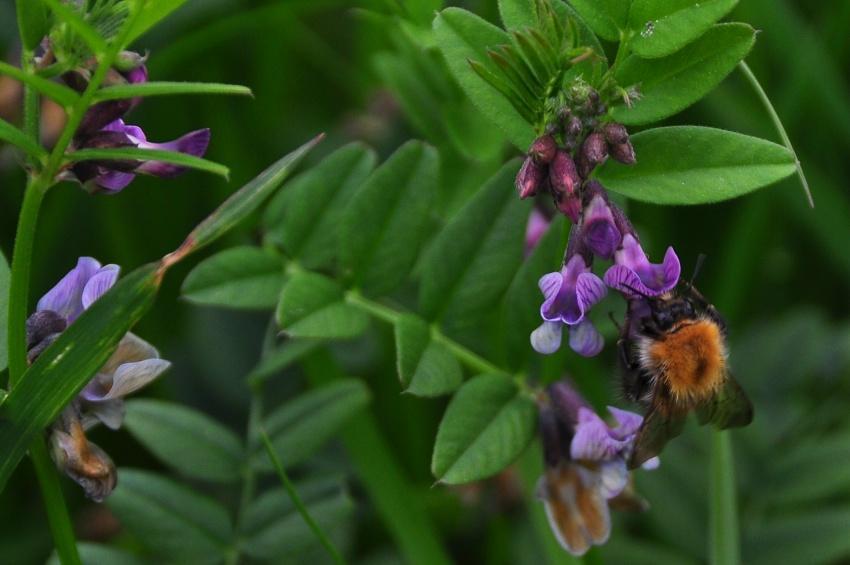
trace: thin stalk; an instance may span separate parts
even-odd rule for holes
[[[43,170],[28,180],[17,228],[11,267],[8,323],[10,388],[19,382],[26,370],[26,340],[25,331],[28,305],[33,246],[39,210],[45,194],[52,184],[64,158],[64,154],[95,94],[115,58],[126,40],[138,13],[136,8],[124,23],[120,35],[105,53],[98,54],[98,66],[85,92],[68,112],[68,121]],[[59,557],[63,565],[78,565],[80,560],[75,541],[72,524],[61,489],[56,470],[46,450],[42,438],[37,438],[30,447],[30,453],[39,481],[51,530]],[[38,141],[38,97],[31,94],[25,98],[24,111],[25,130],[34,141]],[[30,62],[26,62],[23,68],[29,72],[34,72]]]
[[[24,105],[23,112],[24,119],[23,130],[26,135],[36,144],[40,144],[40,100],[38,92],[33,89],[29,85],[25,84],[23,101]],[[35,73],[33,62],[33,52],[24,48],[21,60],[22,69],[27,72],[33,74]],[[35,165],[34,159],[30,158],[30,165]]]
[[[39,437],[30,446],[30,455],[34,465],[47,515],[50,529],[54,540],[58,557],[63,565],[79,565],[81,561],[78,553],[71,519],[65,501],[56,469],[48,453],[43,439]]]
[[[758,96],[781,138],[784,145],[791,153],[794,159],[795,167],[808,201],[810,207],[814,208],[814,203],[808,182],[802,169],[800,161],[781,120],[766,93],[752,71],[744,61],[740,61],[738,66],[742,73],[746,78]]]
[[[505,373],[499,367],[444,334],[435,324],[431,330],[431,336],[433,340],[446,346],[461,362],[474,371],[482,373]],[[345,296],[346,302],[361,309],[372,316],[390,324],[395,324],[403,313],[365,297],[357,291],[348,291]]]
[[[713,565],[738,565],[740,560],[738,520],[734,467],[730,435],[728,431],[713,431],[711,448],[710,487],[709,562]]]
[[[262,412],[262,400],[260,390],[255,390],[253,394],[249,410],[248,424],[246,429],[244,466],[242,473],[242,489],[240,497],[240,503],[237,511],[234,531],[236,532],[237,540],[233,548],[227,555],[226,565],[238,565],[240,557],[240,551],[239,538],[247,510],[254,497],[256,486],[256,476],[252,467],[250,455],[254,449],[254,439],[259,431]]]
[[[414,487],[409,482],[401,466],[371,413],[362,412],[352,418],[341,434],[343,442],[359,477],[377,512],[399,549],[404,561],[413,565],[444,565],[452,562],[442,545],[439,535],[429,517],[423,500],[417,496]],[[341,370],[325,349],[306,358],[302,365],[310,383],[320,385],[343,378]]]
[[[277,472],[283,486],[302,518],[330,555],[334,562],[340,564],[345,564],[344,560],[326,534],[311,516],[285,471],[265,430],[260,428],[259,432],[261,440],[272,463]]]

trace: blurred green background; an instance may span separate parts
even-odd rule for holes
[[[850,82],[850,1],[742,0],[729,19],[748,22],[761,31],[748,63],[762,82],[788,130],[810,182],[817,208],[809,209],[796,177],[735,201],[686,209],[633,204],[629,212],[655,256],[671,243],[682,257],[708,254],[700,285],[730,321],[733,369],[757,406],[756,424],[735,434],[744,563],[830,563],[850,560],[850,191]],[[392,68],[411,68],[424,57],[418,44],[400,38],[398,27],[358,9],[390,14],[400,11],[411,30],[425,30],[439,2],[307,0],[193,0],[136,44],[138,51],[150,50],[149,73],[158,80],[199,80],[250,85],[256,98],[166,97],[149,99],[130,115],[155,141],[171,139],[193,128],[211,127],[213,134],[208,157],[232,168],[230,183],[192,172],[170,182],[140,177],[120,195],[91,197],[70,183],[54,188],[43,207],[35,253],[33,298],[39,297],[84,254],[131,269],[172,250],[192,227],[230,193],[272,161],[322,130],[329,135],[312,160],[351,140],[364,140],[385,157],[409,137],[424,138],[441,150],[444,209],[453,210],[514,152],[494,131],[448,131],[439,118],[445,111],[471,111],[454,84],[442,85],[425,69],[404,80]],[[375,395],[371,408],[418,496],[423,497],[448,548],[459,562],[539,563],[545,554],[544,531],[534,526],[509,474],[486,484],[462,489],[431,488],[430,450],[444,402],[398,395],[390,330],[378,326],[366,339],[338,347],[349,373],[366,378]],[[256,363],[267,316],[195,307],[179,299],[179,284],[192,265],[181,265],[170,274],[155,307],[136,330],[175,365],[147,394],[194,406],[243,434],[249,397],[243,377]],[[638,486],[654,507],[647,515],[618,517],[610,545],[589,555],[588,563],[699,563],[707,561],[706,432],[691,430],[665,452],[660,471],[638,477]],[[43,563],[52,547],[33,472],[24,462],[0,498],[0,562]],[[737,71],[704,100],[668,122],[716,126],[779,141],[756,95]],[[355,508],[342,538],[348,554],[366,563],[393,563],[400,557],[354,474],[348,476]],[[0,146],[0,248],[9,257],[25,178],[10,148]],[[88,503],[68,481],[66,490],[81,539],[135,544],[104,508]],[[121,465],[156,469],[160,466],[128,434],[97,431],[92,437]],[[566,364],[580,382],[617,402],[610,346],[598,361]],[[0,57],[18,60],[13,1],[1,0],[0,5]],[[17,91],[5,78],[0,84],[0,116],[14,121]],[[350,471],[343,450],[333,445],[313,465]],[[273,394],[282,398],[303,385],[297,370],[288,378],[276,379]],[[460,3],[493,22],[499,22],[495,0]],[[258,240],[259,234],[247,227],[217,247]],[[424,59],[439,62],[439,55],[431,50]]]

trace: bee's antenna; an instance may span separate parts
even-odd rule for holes
[[[624,283],[620,283],[620,286],[627,289],[641,297],[645,299],[650,300],[654,299],[655,297],[648,295],[641,291],[635,288],[630,285]]]
[[[705,253],[700,253],[697,258],[691,278],[687,284],[687,288],[692,288],[695,280],[700,272],[705,261],[707,257]]]

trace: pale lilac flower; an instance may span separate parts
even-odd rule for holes
[[[616,251],[614,257],[615,265],[609,268],[604,277],[605,284],[628,295],[653,296],[658,296],[673,289],[678,283],[681,272],[680,262],[672,247],[668,247],[663,260],[661,264],[652,264],[635,236],[628,233],[623,239],[622,247]]]
[[[531,334],[531,344],[536,351],[547,354],[554,353],[560,347],[562,326],[566,325],[570,327],[570,346],[578,353],[584,356],[593,356],[599,353],[604,341],[587,316],[592,306],[599,302],[606,295],[607,290],[602,280],[590,271],[590,267],[581,253],[575,253],[569,259],[560,272],[555,272],[544,275],[539,282],[539,287],[544,296],[544,301],[539,310],[544,323]]]
[[[115,430],[122,424],[124,412],[124,397],[148,384],[169,368],[170,362],[161,359],[156,349],[133,333],[126,333],[111,356],[79,394],[64,410],[51,427],[50,442],[52,455],[58,467],[84,488],[87,496],[99,502],[113,490],[116,481],[114,464],[103,450],[86,440],[85,431],[100,422]],[[81,257],[76,266],[39,300],[37,310],[27,321],[28,359],[32,362],[76,319],[116,283],[120,269],[117,265],[102,265],[92,257]]]
[[[566,379],[549,385],[547,395],[540,408],[540,425],[546,469],[538,484],[537,493],[543,502],[551,528],[562,547],[575,556],[582,555],[594,545],[601,545],[609,539],[611,528],[609,502],[614,499],[626,506],[645,509],[647,504],[632,491],[629,472],[625,464],[632,451],[642,419],[638,414],[608,407],[617,424],[611,428],[599,417]],[[656,458],[643,465],[645,470],[659,466]]]

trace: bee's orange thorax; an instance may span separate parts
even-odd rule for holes
[[[717,324],[710,320],[684,321],[661,339],[653,342],[648,350],[651,363],[659,370],[660,377],[664,379],[673,397],[678,400],[689,401],[705,398],[714,393],[723,382],[726,371],[726,353],[722,334]]]

